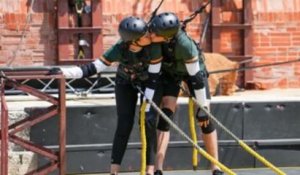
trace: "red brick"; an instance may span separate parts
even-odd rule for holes
[[[262,81],[258,81],[254,83],[257,84],[258,84],[260,90],[272,89],[272,88],[276,87],[275,84],[275,83],[266,82]]]
[[[296,80],[298,81],[289,81],[288,86],[288,88],[299,88],[300,86],[300,80]]]
[[[259,46],[263,47],[267,47],[271,46],[271,43],[269,42],[262,42],[258,43],[259,45]]]
[[[287,88],[288,86],[288,82],[286,78],[281,79],[278,83],[278,86],[281,88]]]

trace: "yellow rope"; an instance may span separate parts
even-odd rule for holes
[[[214,158],[209,154],[202,149],[197,149],[201,155],[202,155],[212,163],[220,167],[220,169],[224,171],[226,174],[231,175],[236,175],[236,173],[231,170],[224,165]]]
[[[192,139],[196,144],[197,142],[197,137],[195,125],[194,112],[194,103],[192,99],[190,97],[189,100],[189,115],[190,127],[190,131]],[[196,170],[198,166],[198,153],[196,148],[194,146],[193,149],[192,160],[193,170]]]
[[[160,115],[166,122],[170,124],[170,126],[174,129],[189,142],[198,150],[200,154],[201,154],[210,161],[214,164],[220,167],[221,169],[222,170],[229,175],[236,175],[236,173],[235,173],[217,160],[207,153],[196,143],[191,139],[190,140],[189,136],[182,131],[164,112],[151,100],[150,100],[146,97],[148,99],[148,103],[152,104],[151,105]],[[145,115],[145,110],[146,104],[143,104],[142,107],[141,114]],[[143,91],[142,91],[140,87],[136,86],[136,87],[141,94],[144,95],[145,95]]]
[[[256,152],[245,143],[241,140],[238,141],[238,142],[241,147],[242,147],[249,153],[255,157],[263,163],[263,164],[271,169],[279,175],[286,175],[286,173],[285,173],[278,168],[276,167],[271,163],[259,154]]]
[[[141,107],[140,118],[140,134],[142,146],[141,153],[141,168],[140,175],[145,175],[146,169],[146,147],[147,147],[146,143],[147,143],[146,139],[145,122],[145,114],[146,104],[148,103],[144,102],[143,102]]]
[[[159,113],[161,117],[169,123],[171,127],[172,127],[177,131],[178,131],[180,135],[181,135],[185,138],[198,150],[200,154],[206,158],[211,162],[216,165],[220,167],[221,169],[222,170],[229,175],[236,175],[236,173],[235,173],[224,165],[214,158],[204,150],[195,142],[186,135],[172,120],[168,118],[168,116],[164,113],[163,112],[154,102],[150,101],[151,106]],[[141,89],[140,92],[142,92]]]
[[[286,173],[285,173],[275,166],[252,149],[245,143],[241,140],[229,130],[219,121],[205,108],[199,103],[197,101],[194,97],[191,97],[193,100],[201,109],[202,110],[220,127],[236,140],[242,148],[244,148],[246,151],[259,160],[265,165],[271,169],[279,175],[286,175]]]

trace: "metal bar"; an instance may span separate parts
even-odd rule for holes
[[[10,77],[8,78],[16,80],[31,79],[47,79],[60,78],[60,76],[56,75],[38,75],[30,74],[32,75],[27,74],[23,74],[23,72],[18,72],[20,73],[7,73],[7,77]]]
[[[25,119],[17,122],[10,126],[8,127],[10,128],[14,128],[10,133],[10,134],[14,134],[25,129],[26,128],[28,128],[34,125],[50,118],[53,116],[58,113],[58,111],[57,106],[51,106],[51,107],[47,109],[47,111],[40,114],[36,116],[32,116],[28,117]]]
[[[100,77],[99,76],[95,82],[94,82],[90,88],[85,91],[85,94],[87,94],[91,93],[95,86],[97,86],[100,81]]]
[[[92,26],[95,27],[101,27],[103,26],[103,22],[102,17],[103,19],[102,8],[102,0],[93,0],[91,1],[92,11]],[[100,33],[93,33],[92,36],[92,42],[93,40],[92,49],[92,58],[98,58],[102,55],[103,51],[103,34],[102,29]]]
[[[58,103],[55,97],[52,96],[39,91],[36,89],[26,85],[23,85],[15,81],[9,80],[8,80],[7,84],[10,86],[22,91],[23,91],[37,97],[41,99],[49,102],[55,105],[59,104]]]
[[[253,32],[252,30],[244,30],[243,35],[244,41],[243,46],[243,54],[246,55],[252,55],[253,53]],[[252,25],[253,21],[252,12],[252,5],[251,1],[247,0],[243,0],[243,17],[244,21],[242,22]],[[253,72],[251,71],[246,71],[244,76],[244,84],[245,88],[247,86],[247,82],[249,82],[253,81]],[[251,62],[246,64],[244,65],[246,66],[251,66]]]
[[[30,116],[27,117],[14,123],[9,126],[9,129],[13,129],[13,128],[17,127],[22,124],[29,121],[41,116],[46,114],[47,113],[51,110],[54,110],[51,108],[56,108],[56,106],[54,105],[51,106],[46,109],[46,110],[41,112],[41,111],[35,113],[30,115]],[[39,115],[37,116],[35,118],[35,115]]]
[[[64,175],[66,170],[66,160],[65,155],[66,149],[65,151],[66,141],[66,107],[65,100],[66,102],[65,91],[65,83],[66,83],[64,78],[60,78],[58,83],[59,85],[59,112],[60,116],[59,125],[59,146],[60,144],[59,151],[59,173],[60,175]]]
[[[65,32],[60,30],[58,30],[58,62],[70,57],[69,54],[69,47],[68,49],[69,40],[70,36]],[[57,16],[58,23],[58,27],[62,27],[66,28],[69,27],[69,22],[68,18],[70,14],[69,15],[68,5],[68,1],[63,0],[59,0],[58,2],[57,0],[57,12],[58,18]]]
[[[214,27],[214,25],[219,25],[220,23],[221,8],[221,4],[220,0],[212,0],[212,14],[211,12],[212,18],[212,22],[211,27],[212,43],[211,48],[212,46],[212,52],[216,52],[219,53],[220,51],[220,35],[221,29],[219,28]]]
[[[58,159],[58,157],[54,151],[50,149],[48,149],[42,146],[36,145],[33,143],[29,141],[23,139],[17,136],[13,135],[8,135],[10,136],[10,140],[14,143],[19,145],[28,150],[39,154],[53,160],[57,161]]]
[[[42,66],[24,66],[22,67],[0,67],[0,71],[2,71],[6,73],[9,72],[33,72],[31,71],[38,72],[45,72],[41,74],[47,74],[47,73],[51,68],[52,67]]]
[[[72,79],[68,81],[66,81],[66,86],[72,91],[74,92],[72,93],[78,94],[80,93],[76,90],[76,89],[72,87],[71,83],[77,79]]]
[[[48,164],[46,164],[46,165],[39,168],[30,172],[26,173],[26,175],[42,175],[49,174],[54,171],[54,170],[58,168],[58,164],[57,162],[53,163],[52,162]]]
[[[54,83],[55,79],[51,79],[44,87],[41,91],[43,92],[47,90],[50,86],[52,83],[53,81]],[[51,88],[50,87],[50,89],[51,89]]]
[[[59,63],[61,65],[81,65],[89,63],[93,60],[91,59],[85,59],[75,60],[71,60],[67,59],[69,60],[60,60]]]
[[[12,70],[6,69],[1,71],[1,90],[0,94],[1,98],[1,166],[1,174],[5,175],[8,174],[8,142],[9,140],[14,143],[19,145],[28,150],[41,155],[50,159],[51,163],[49,165],[39,168],[26,174],[42,174],[40,175],[48,174],[58,168],[61,175],[65,174],[65,146],[66,140],[65,136],[66,134],[65,129],[66,125],[65,92],[65,80],[62,74],[52,75],[48,75],[49,71],[40,71],[40,69],[35,69],[36,71],[29,69],[24,68],[24,72],[22,68],[17,70],[11,69]],[[49,102],[53,104],[44,112],[36,113],[27,118],[12,124],[13,125],[8,126],[8,111],[5,99],[5,84],[16,89],[32,95]],[[61,112],[60,116],[59,125],[59,136],[60,140],[59,151],[59,155],[54,151],[45,147],[35,144],[29,141],[23,139],[15,135],[14,134],[28,127],[32,126],[53,116],[59,112]],[[58,79],[60,88],[59,97],[60,101],[58,103],[58,98],[53,97],[27,85],[22,85],[14,79],[26,79],[26,81],[29,79],[54,79],[52,78]],[[12,133],[8,133],[8,129],[12,129]]]
[[[5,175],[8,174],[8,110],[7,105],[5,99],[4,92],[5,86],[5,82],[3,78],[1,78],[1,174]]]
[[[94,33],[98,34],[101,33],[102,27],[101,27],[95,26],[97,27],[71,27],[73,28],[67,27],[61,27],[57,28],[62,32],[65,32],[65,34],[76,34],[81,33],[79,34],[86,33],[91,33],[95,34]]]
[[[25,68],[20,69],[22,68],[10,69],[6,69],[2,68],[1,71],[2,69],[7,77],[10,76],[19,76],[30,75],[41,76],[45,77],[45,76],[50,73],[49,72],[50,68],[48,68],[45,70],[40,70],[37,68],[29,68],[23,67]]]
[[[251,29],[252,25],[250,24],[213,24],[212,26],[217,28],[228,29],[233,29],[242,30]]]

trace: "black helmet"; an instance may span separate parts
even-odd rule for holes
[[[132,41],[136,40],[143,36],[147,31],[147,25],[145,21],[137,17],[131,17],[133,16],[123,19],[119,25],[119,29],[118,30],[122,40],[125,42]]]
[[[170,38],[174,36],[178,31],[180,26],[180,23],[178,18],[174,13],[168,12],[164,12],[166,13],[162,13],[154,17],[150,25],[150,31],[160,36],[162,36],[166,38]]]

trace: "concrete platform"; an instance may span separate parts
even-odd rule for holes
[[[264,102],[280,102],[284,101],[289,102],[300,102],[300,89],[271,89],[273,90],[255,91],[250,91],[238,92],[231,96],[218,96],[212,97],[212,103],[248,102],[255,102],[259,101]],[[99,107],[107,106],[114,109],[115,101],[114,94],[96,94],[84,96],[69,95],[68,93],[67,98],[67,107],[77,106],[84,107],[89,107],[93,106],[97,108]],[[51,105],[46,102],[38,100],[37,98],[30,96],[25,96],[19,95],[17,96],[7,96],[6,98],[9,110],[9,113],[24,113],[24,108],[33,107],[43,107]],[[243,175],[270,175],[275,173],[267,169],[251,169],[243,170],[239,169],[234,172]],[[211,175],[210,171],[199,171],[193,172],[195,171],[166,171],[165,174],[167,175],[192,174],[190,175],[196,174]],[[284,168],[283,170],[289,175],[300,175],[300,167],[296,168]],[[188,98],[180,97],[178,102],[182,104],[187,104]],[[120,173],[126,175],[136,175],[140,173],[130,172],[128,173]],[[109,165],[103,164],[99,166],[103,166],[108,169]],[[293,160],[299,160],[296,153]],[[288,165],[278,165],[281,166],[299,166],[290,164]],[[278,154],[277,149],[275,151],[277,156]],[[89,171],[92,172],[102,172],[100,171]],[[222,135],[221,131],[219,135]],[[270,154],[267,151],[266,154]],[[16,117],[20,116],[18,114]],[[292,151],[291,154],[294,155]]]
[[[277,173],[275,173],[269,169],[262,168],[256,169],[234,169],[233,171],[239,175],[273,175]],[[202,170],[194,171],[188,170],[184,170],[182,171],[164,171],[164,175],[211,175],[211,171],[207,170]],[[299,175],[300,173],[300,167],[293,167],[289,168],[280,168],[288,175]],[[120,175],[138,175],[141,173],[137,172],[129,172],[125,173],[120,173]],[[108,175],[107,173],[105,174],[88,174],[91,175]]]
[[[239,92],[237,92],[233,95],[229,96],[212,96],[212,103],[233,102],[241,102],[245,101],[249,102],[256,101],[270,102],[277,101],[300,101],[300,89],[273,89],[269,90],[254,90]],[[81,96],[70,94],[66,95],[67,102],[67,106],[89,106],[98,105],[96,106],[103,105],[115,105],[115,101],[114,94],[89,94],[85,96]],[[6,98],[8,105],[9,111],[18,111],[22,110],[26,107],[34,107],[36,106],[41,107],[51,105],[47,102],[41,101],[35,97],[22,95],[15,96],[7,96]],[[187,103],[187,98],[183,97],[179,97],[178,103]]]

